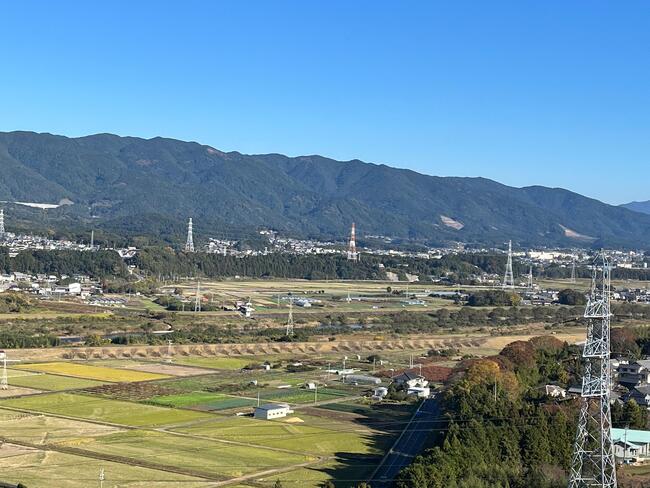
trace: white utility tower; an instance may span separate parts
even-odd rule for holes
[[[575,257],[574,260],[572,263],[571,275],[570,282],[572,283],[576,283],[576,266]]]
[[[197,282],[197,287],[196,292],[195,303],[194,312],[201,312],[201,297],[200,286],[200,282]]]
[[[193,231],[193,223],[192,218],[189,218],[187,236],[187,238],[185,246],[185,251],[188,252],[194,252]]]
[[[527,288],[532,290],[534,286],[533,279],[533,269],[532,264],[529,268],[528,279]]]
[[[617,488],[617,483],[614,450],[611,432],[611,411],[610,396],[612,383],[610,357],[610,323],[611,269],[609,261],[603,251],[594,261],[591,291],[585,311],[584,316],[588,321],[587,336],[582,355],[584,367],[581,396],[582,402],[573,452],[568,488]]]
[[[514,281],[512,261],[512,244],[511,239],[508,243],[508,252],[506,268],[504,279],[502,285],[503,288],[514,288]]]
[[[4,209],[0,209],[0,237],[3,237],[5,233],[4,216]]]
[[[91,250],[94,249],[94,230],[91,230],[91,235],[90,246]]]
[[[293,307],[293,296],[289,296],[289,307],[288,318],[286,328],[286,336],[290,337],[293,336],[294,332]]]
[[[2,360],[2,376],[0,380],[0,390],[7,390],[9,387],[8,383],[7,364],[9,362],[20,362],[20,360],[8,360],[5,350],[0,350],[0,360]]]
[[[355,224],[353,221],[351,228],[350,238],[349,242],[347,255],[347,259],[353,261],[359,261],[359,255],[356,249],[356,231]]]
[[[99,473],[99,487],[102,488],[103,488],[105,479],[105,471],[103,467],[101,467]]]

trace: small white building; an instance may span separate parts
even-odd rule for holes
[[[547,396],[554,398],[566,398],[566,394],[567,394],[566,390],[556,385],[545,385],[545,391]]]
[[[415,386],[417,387],[409,387],[406,394],[415,396],[419,398],[426,398],[430,397],[431,392],[430,391],[430,387],[426,386],[427,387],[419,387]]]
[[[384,398],[388,393],[388,389],[385,387],[377,387],[379,388],[375,388],[373,394],[372,399],[376,400],[380,400]]]
[[[288,404],[278,404],[270,403],[255,408],[254,417],[260,419],[268,420],[285,417],[293,412]]]

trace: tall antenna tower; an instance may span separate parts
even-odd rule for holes
[[[572,263],[572,266],[570,282],[572,283],[576,283],[576,266],[575,257]]]
[[[3,237],[5,233],[4,216],[4,209],[0,209],[0,237]]]
[[[197,312],[201,312],[201,299],[200,286],[200,282],[197,282],[197,286],[195,300],[195,306],[194,311]]]
[[[514,281],[512,261],[512,245],[511,240],[508,243],[508,252],[506,268],[504,279],[502,285],[503,288],[514,288]]]
[[[286,336],[290,337],[293,336],[294,332],[293,308],[293,296],[289,296],[289,310],[287,323],[286,328]]]
[[[529,268],[528,278],[528,282],[527,285],[528,289],[533,289],[534,284],[533,283],[533,269],[532,264]]]
[[[586,341],[582,354],[584,366],[582,389],[582,402],[572,459],[568,488],[585,488],[589,487],[608,488],[617,488],[615,461],[611,431],[610,393],[611,388],[610,343],[610,324],[611,312],[610,308],[611,268],[605,253],[601,252],[594,262],[591,290],[584,316],[588,320]]]
[[[187,238],[185,246],[185,251],[188,252],[194,252],[193,231],[193,225],[192,218],[189,218],[188,227]]]
[[[358,261],[359,257],[358,253],[356,249],[356,237],[355,224],[353,221],[351,228],[350,238],[349,243],[347,255],[347,259],[353,261]]]
[[[90,247],[92,249],[94,249],[94,230],[91,230],[91,234]]]

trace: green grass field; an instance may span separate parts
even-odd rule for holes
[[[161,426],[211,418],[207,413],[196,412],[135,403],[67,393],[55,393],[51,394],[17,398],[0,401],[0,407],[7,406],[33,411],[68,416],[76,418],[95,420],[129,426]]]
[[[84,445],[84,449],[107,454],[119,452],[121,456],[189,469],[206,474],[227,477],[239,476],[247,473],[309,461],[310,457],[299,453],[293,454],[250,446],[222,443],[211,440],[159,432],[130,431],[99,437],[95,442]]]
[[[106,383],[100,381],[55,375],[38,373],[34,373],[20,372],[24,374],[10,378],[10,384],[18,386],[43,390],[56,391],[87,388],[101,385]]]
[[[199,425],[177,429],[179,432],[210,437],[215,439],[244,442],[260,446],[285,449],[322,455],[332,455],[336,453],[357,454],[381,454],[374,445],[377,439],[374,433],[360,425],[328,419],[325,420],[317,427],[311,425],[312,418],[302,415],[298,412],[290,417],[288,422],[284,419],[273,421],[268,421],[242,417],[225,418],[203,423]],[[296,418],[306,421],[297,423]]]

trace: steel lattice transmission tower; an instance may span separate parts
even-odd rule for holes
[[[288,318],[286,328],[286,336],[290,336],[289,337],[293,336],[294,332],[293,308],[293,296],[289,296],[289,307]]]
[[[4,216],[4,209],[0,209],[0,237],[3,237],[5,233]]]
[[[570,282],[572,283],[576,283],[576,265],[575,258],[572,263],[571,273]]]
[[[506,268],[504,279],[502,284],[503,288],[514,288],[514,281],[512,259],[512,244],[511,239],[508,243],[508,252]]]
[[[194,252],[193,231],[193,225],[192,218],[189,218],[188,227],[187,238],[185,246],[185,251],[188,252]]]
[[[356,249],[356,236],[355,223],[352,223],[347,255],[347,260],[358,261],[359,257],[358,253]]]
[[[568,488],[617,488],[617,483],[614,452],[611,433],[610,393],[611,389],[610,340],[610,325],[611,311],[610,307],[611,269],[609,261],[603,252],[593,262],[593,273],[591,291],[584,315],[588,321],[586,342],[583,351],[584,372],[582,387],[582,402],[572,459]]]

